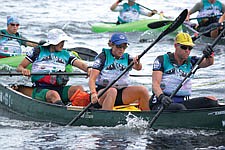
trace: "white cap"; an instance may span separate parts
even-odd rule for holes
[[[56,45],[63,41],[66,41],[70,39],[66,34],[65,32],[60,29],[53,29],[49,31],[47,37],[47,42],[42,46],[55,45]]]

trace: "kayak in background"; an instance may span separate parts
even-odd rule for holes
[[[97,23],[93,24],[91,28],[92,31],[97,33],[108,32],[134,32],[138,31],[142,32],[147,30],[149,29],[147,25],[150,23],[155,22],[163,19],[143,19],[141,20],[140,20],[128,23],[121,24],[117,25],[116,23],[106,23],[108,22]]]

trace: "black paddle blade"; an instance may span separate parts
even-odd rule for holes
[[[98,53],[88,48],[80,47],[74,47],[76,48],[71,48],[67,50],[69,51],[73,51],[77,53],[78,53],[79,57],[83,60],[88,61],[94,61],[96,56],[98,55]]]
[[[177,17],[175,21],[165,20],[155,22],[151,23],[148,24],[148,27],[152,29],[154,29],[162,27],[171,23],[174,23],[169,27],[171,27],[170,30],[173,29],[175,29],[171,31],[171,32],[178,28],[184,21],[186,19],[188,12],[188,11],[186,8],[183,12],[182,10],[182,13]],[[180,22],[182,23],[178,26],[176,26],[174,25],[180,23]]]
[[[182,12],[175,20],[175,21],[163,32],[167,34],[172,32],[178,28],[185,20],[187,16],[188,12],[188,10],[186,9],[182,11]]]
[[[155,29],[165,26],[173,22],[173,21],[166,20],[162,20],[162,21],[153,22],[148,24],[148,26],[147,24],[148,28]]]

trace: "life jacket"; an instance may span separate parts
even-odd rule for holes
[[[200,10],[198,16],[197,14],[197,18],[203,18],[201,19],[197,19],[198,22],[200,26],[207,26],[212,23],[218,22],[218,21],[220,17],[219,15],[223,14],[222,13],[222,3],[218,1],[217,1],[213,4],[209,3],[208,0],[202,0],[203,6],[204,7]],[[205,17],[207,18],[204,18]]]
[[[175,91],[177,87],[183,80],[190,71],[191,71],[192,67],[191,61],[191,57],[189,56],[187,60],[183,65],[179,66],[176,66],[178,65],[172,63],[170,59],[170,53],[168,54],[163,55],[164,63],[163,65],[164,69],[164,70],[160,86],[161,86],[161,88],[166,95],[170,95]],[[176,94],[176,96],[190,96],[191,94],[191,87],[192,89],[191,79],[189,78],[179,90]],[[172,58],[172,53],[171,56]]]
[[[51,52],[49,51],[49,47],[43,46],[39,46],[34,49],[35,52],[39,54],[38,55],[37,59],[33,62],[32,67],[32,73],[38,72],[39,73],[44,72],[42,73],[61,72],[65,72],[66,66],[68,63],[70,54],[65,50],[60,51],[56,52]],[[41,85],[65,85],[69,79],[67,75],[32,75],[31,78],[32,82]]]
[[[135,21],[139,19],[140,9],[139,5],[135,3],[135,4],[131,6],[127,3],[124,3],[123,6],[123,10],[121,11],[119,16],[118,17],[118,21],[121,23],[126,23]]]
[[[129,65],[128,63],[129,55],[126,53],[124,53],[122,57],[118,59],[115,58],[111,53],[111,49],[103,49],[103,51],[105,54],[106,58],[104,66],[98,77],[96,81],[96,85],[99,85],[105,87],[118,77],[128,66]],[[129,72],[127,72],[112,86],[115,87],[120,88],[128,86],[129,82]]]
[[[22,53],[22,49],[21,48],[22,42],[19,40],[18,40],[4,36],[0,39],[0,53],[1,51],[2,55],[11,56],[20,55]],[[20,38],[20,36],[18,32],[15,34],[10,34],[4,29],[5,30],[1,30],[1,33],[6,35],[18,38]]]

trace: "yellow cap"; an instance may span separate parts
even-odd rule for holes
[[[191,36],[187,33],[179,32],[181,33],[178,33],[175,39],[175,42],[180,44],[190,46],[194,46],[195,45],[192,40]]]

